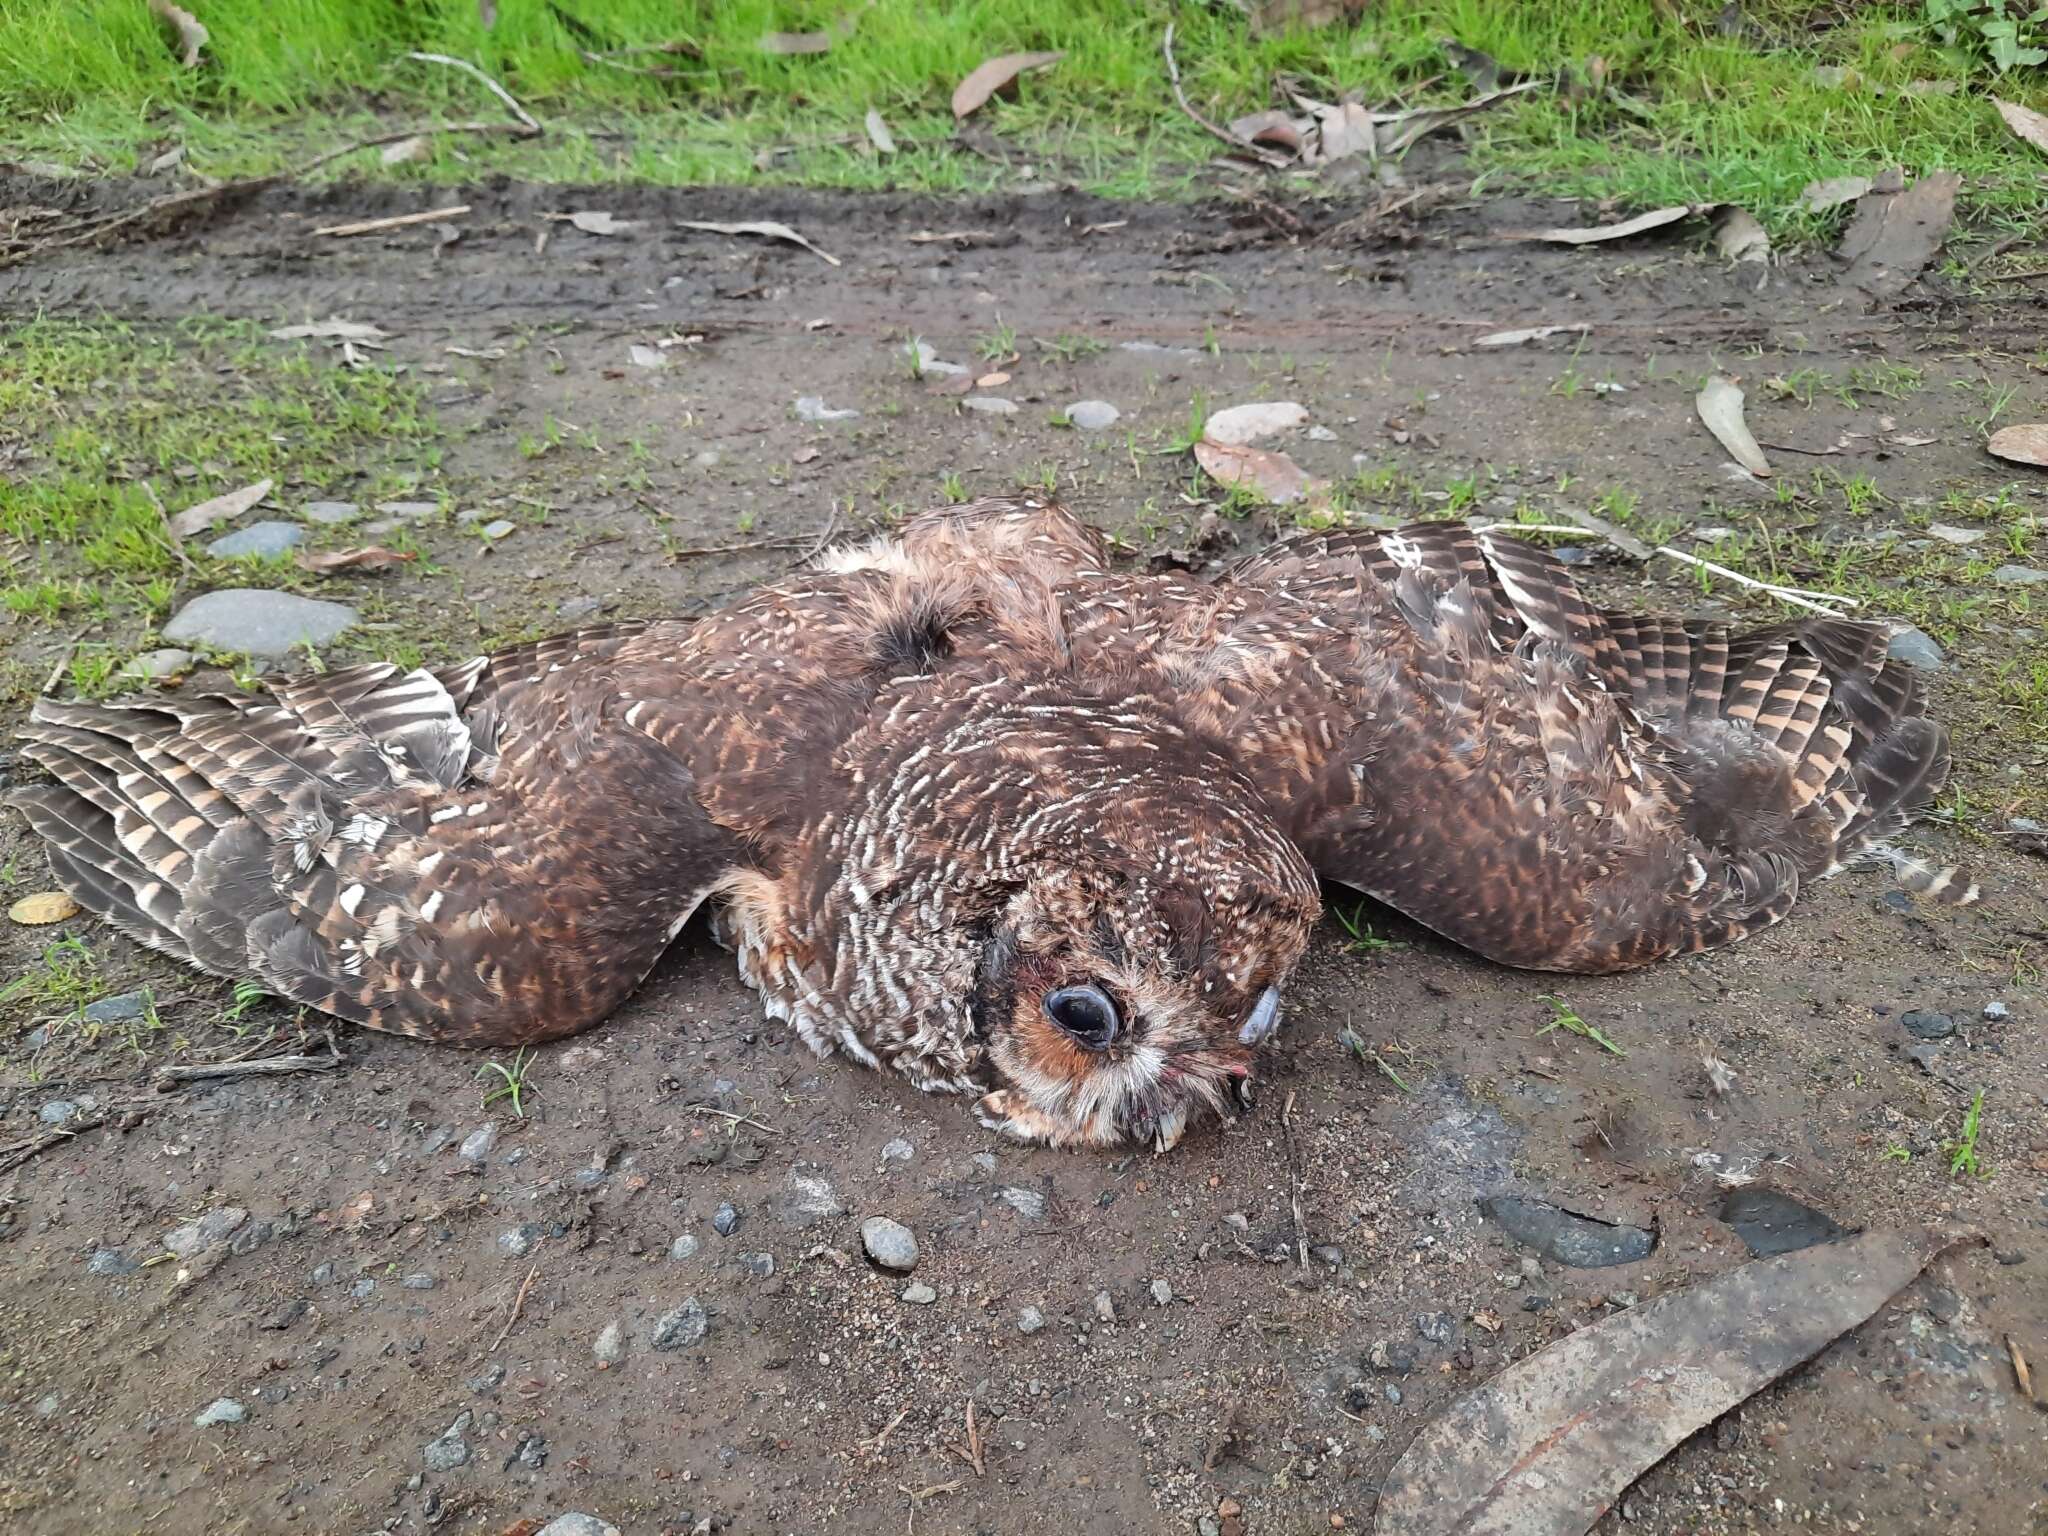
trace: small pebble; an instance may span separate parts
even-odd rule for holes
[[[998,1198],[1025,1219],[1036,1220],[1044,1217],[1046,1205],[1046,1198],[1042,1191],[1015,1186],[1005,1186],[997,1191]]]
[[[872,1217],[863,1222],[861,1231],[863,1246],[870,1259],[885,1268],[907,1273],[916,1266],[919,1258],[918,1244],[910,1229],[887,1217]]]
[[[443,1434],[423,1448],[423,1459],[428,1470],[438,1472],[451,1471],[464,1465],[471,1459],[471,1449],[463,1436],[470,1426],[472,1415],[465,1409]]]
[[[938,1293],[931,1287],[921,1282],[914,1282],[903,1291],[901,1298],[904,1302],[914,1305],[929,1305],[936,1301]]]
[[[254,589],[222,589],[205,593],[191,600],[162,627],[164,640],[268,659],[284,658],[306,648],[327,645],[358,623],[358,610],[344,604],[311,599],[288,593]]]
[[[671,1261],[684,1262],[694,1257],[700,1249],[700,1240],[692,1234],[684,1234],[675,1238],[669,1249],[668,1256]]]
[[[433,1275],[421,1272],[406,1275],[402,1281],[403,1288],[415,1290],[433,1290],[438,1282]]]
[[[529,1253],[542,1234],[540,1228],[531,1222],[500,1233],[497,1239],[497,1246],[501,1252],[510,1257],[522,1257]]]
[[[298,525],[280,521],[260,521],[216,539],[206,545],[206,553],[217,558],[260,557],[267,558],[281,555],[303,543],[306,531]]]
[[[1435,1344],[1446,1344],[1452,1341],[1455,1330],[1454,1320],[1449,1313],[1440,1312],[1418,1315],[1416,1319],[1417,1332],[1425,1339]]]
[[[1934,669],[1942,666],[1946,658],[1940,645],[1917,627],[1906,625],[1895,631],[1888,644],[1888,656],[1918,669]]]
[[[142,1019],[151,1001],[151,995],[146,991],[136,991],[98,1000],[83,1009],[83,1017],[90,1022],[123,1022]]]
[[[749,1252],[740,1254],[738,1260],[741,1267],[756,1278],[764,1279],[772,1277],[775,1271],[775,1262],[772,1254],[768,1252]]]
[[[1120,419],[1121,411],[1113,404],[1104,400],[1089,399],[1074,402],[1066,410],[1067,421],[1075,428],[1086,431],[1104,431]]]
[[[1948,1014],[1931,1012],[1911,1011],[1901,1015],[1900,1023],[1911,1035],[1924,1040],[1937,1040],[1946,1038],[1954,1034],[1956,1027],[1955,1020]]]
[[[39,1120],[46,1125],[62,1125],[77,1117],[79,1113],[79,1107],[76,1102],[62,1099],[54,1099],[43,1104],[38,1113]]]
[[[1163,1307],[1169,1305],[1174,1300],[1174,1294],[1169,1282],[1162,1278],[1151,1282],[1150,1293],[1155,1304]]]
[[[702,1340],[708,1332],[708,1314],[694,1295],[685,1297],[681,1305],[657,1319],[650,1337],[651,1344],[657,1350],[670,1351],[686,1347]]]
[[[602,1365],[616,1364],[623,1358],[625,1351],[625,1339],[621,1323],[615,1320],[607,1323],[598,1336],[593,1347],[594,1358]]]
[[[2009,1018],[2010,1012],[2008,1005],[2003,1000],[1995,1000],[1986,1004],[1982,1010],[1982,1019],[1993,1022],[2002,1022]]]
[[[89,1273],[100,1276],[117,1277],[133,1273],[140,1269],[140,1264],[128,1258],[117,1249],[103,1247],[94,1250],[87,1261],[86,1268]]]
[[[1112,1323],[1117,1319],[1113,1300],[1107,1291],[1100,1291],[1093,1297],[1093,1310],[1098,1320],[1105,1323]]]
[[[565,600],[558,605],[555,611],[558,618],[570,621],[577,621],[594,616],[601,610],[603,599],[593,596],[580,596]]]
[[[208,1428],[223,1424],[238,1424],[244,1422],[248,1413],[243,1404],[231,1398],[222,1397],[215,1400],[200,1412],[194,1420],[195,1427]]]
[[[498,1128],[496,1122],[487,1122],[464,1138],[458,1150],[458,1156],[462,1161],[473,1165],[483,1163],[495,1146],[498,1138]]]
[[[188,1258],[227,1239],[247,1220],[248,1212],[239,1207],[223,1206],[208,1212],[196,1221],[183,1224],[163,1235],[162,1242],[166,1249],[181,1258]]]
[[[964,408],[980,413],[1001,416],[1011,416],[1018,413],[1019,408],[1015,402],[1006,398],[989,396],[969,396],[961,401]]]
[[[485,539],[493,541],[501,540],[516,530],[517,525],[509,519],[499,518],[484,524],[480,530],[481,534]]]
[[[356,518],[360,510],[358,504],[342,501],[315,501],[304,504],[301,508],[301,515],[309,521],[328,526],[344,524]]]
[[[898,1137],[885,1144],[881,1151],[881,1159],[884,1164],[910,1162],[914,1156],[914,1149],[911,1143],[905,1139]]]
[[[1017,1322],[1018,1331],[1027,1336],[1035,1334],[1045,1327],[1047,1321],[1039,1308],[1027,1305],[1020,1309]]]
[[[2007,586],[2027,586],[2048,582],[2048,571],[2020,564],[2006,564],[1998,567],[1990,575],[1994,583]]]
[[[741,1213],[729,1202],[723,1202],[717,1207],[712,1219],[713,1228],[720,1236],[731,1236],[740,1226],[742,1219]]]

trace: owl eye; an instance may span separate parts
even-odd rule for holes
[[[1119,1033],[1120,1019],[1115,1003],[1101,988],[1093,985],[1061,987],[1046,995],[1043,1006],[1047,1016],[1055,1026],[1084,1048],[1099,1051],[1107,1049]]]

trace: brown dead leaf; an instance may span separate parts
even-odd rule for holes
[[[1801,197],[1795,207],[1810,212],[1825,211],[1845,203],[1854,201],[1873,189],[1872,178],[1865,176],[1843,176],[1809,182],[1803,189]]]
[[[296,561],[300,568],[315,574],[330,574],[349,570],[378,571],[413,562],[418,558],[416,554],[374,545],[320,553],[300,552]]]
[[[1271,109],[1234,119],[1227,125],[1231,136],[1243,142],[1264,145],[1297,154],[1301,151],[1306,121],[1278,109]]]
[[[2018,1343],[2011,1335],[2007,1335],[2006,1342],[2017,1383],[2022,1394],[2031,1402],[2039,1404],[2040,1400],[2034,1391],[2029,1364]]]
[[[1064,50],[1003,55],[986,61],[962,80],[953,93],[951,104],[956,120],[966,118],[978,110],[994,95],[1013,88],[1018,77],[1025,72],[1049,66],[1064,57]]]
[[[1310,477],[1285,454],[1236,445],[1215,443],[1205,439],[1195,444],[1194,453],[1198,463],[1211,478],[1227,488],[1243,488],[1274,504],[1287,504],[1320,496],[1328,487],[1327,483]]]
[[[1886,191],[1881,183],[1860,201],[1855,215],[1836,252],[1850,264],[1842,280],[1879,298],[1900,294],[1939,253],[1952,219],[1962,178],[1954,172],[1934,172],[1904,191]]]
[[[568,222],[581,232],[601,236],[621,235],[637,227],[634,221],[620,220],[607,210],[576,210],[563,214],[548,214],[543,216],[554,222]]]
[[[1771,254],[1771,241],[1762,223],[1745,209],[1732,206],[1725,210],[1715,228],[1715,238],[1718,251],[1725,260],[1738,263],[1767,263]]]
[[[176,34],[181,50],[181,62],[186,69],[198,66],[201,51],[209,39],[208,31],[192,14],[168,0],[149,0],[150,10],[171,26]]]
[[[1004,371],[998,370],[979,376],[975,381],[976,387],[983,389],[992,389],[1009,382],[1013,375]]]
[[[1773,471],[1747,425],[1744,415],[1745,393],[1732,378],[1722,374],[1713,374],[1696,396],[1696,409],[1702,421],[1734,459],[1746,470],[1757,477],[1769,477]]]
[[[367,1222],[376,1203],[373,1191],[365,1190],[344,1204],[337,1214],[338,1224],[346,1230],[359,1233]]]
[[[864,126],[868,139],[878,154],[889,155],[897,152],[898,146],[884,119],[877,109],[870,108],[865,115]]]
[[[1987,441],[1988,451],[2001,459],[2048,469],[2048,423],[2012,425],[1997,432]]]
[[[2024,106],[1993,97],[1993,101],[2003,119],[2014,134],[2044,154],[2048,154],[2048,116]]]
[[[825,29],[800,33],[770,32],[760,39],[760,49],[767,53],[786,56],[816,55],[828,52],[836,43],[848,40],[856,30],[859,13],[852,13],[838,19]]]
[[[1505,238],[1530,240],[1577,245],[1604,242],[1625,238],[1675,223],[1705,210],[1705,205],[1675,205],[1654,210],[1614,224],[1579,227],[1565,227],[1510,235]]]
[[[269,478],[210,499],[185,509],[169,520],[168,529],[175,539],[184,539],[205,531],[219,523],[242,516],[268,496],[274,485]]]
[[[64,891],[46,891],[24,897],[10,907],[8,915],[13,922],[26,926],[45,926],[63,921],[78,914],[81,910],[79,904]]]
[[[731,236],[751,236],[776,240],[797,245],[836,267],[841,262],[786,224],[776,221],[750,221],[733,223],[683,220],[678,227]]]
[[[797,465],[804,465],[812,462],[820,456],[820,450],[814,447],[807,446],[797,450],[792,456],[792,462]]]

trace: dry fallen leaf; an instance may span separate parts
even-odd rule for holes
[[[415,136],[388,145],[380,152],[381,165],[388,166],[417,162],[428,157],[428,141],[422,136]]]
[[[1231,136],[1243,142],[1264,145],[1297,154],[1302,150],[1303,136],[1309,121],[1276,109],[1270,109],[1232,120],[1227,126]]]
[[[1064,57],[1063,51],[1009,54],[988,60],[971,72],[955,89],[951,104],[955,119],[964,119],[982,107],[992,95],[1012,86],[1021,73],[1049,66]]]
[[[414,562],[418,558],[416,554],[374,545],[320,553],[301,552],[297,557],[297,565],[313,574],[327,574],[350,570],[376,571]]]
[[[807,446],[797,450],[792,456],[792,462],[797,465],[803,465],[815,461],[820,455],[820,451],[816,447]]]
[[[19,900],[10,907],[8,915],[13,922],[26,926],[44,926],[63,921],[78,914],[81,910],[79,904],[63,891],[48,891],[30,895]]]
[[[1583,335],[1590,331],[1590,326],[1584,323],[1541,326],[1490,333],[1477,339],[1473,345],[1480,347],[1493,348],[1517,346],[1562,334]]]
[[[554,215],[549,217],[568,222],[580,231],[594,235],[607,236],[622,234],[636,227],[635,222],[619,220],[607,210],[577,210],[564,215]]]
[[[822,54],[829,51],[835,44],[851,37],[856,29],[858,13],[852,13],[838,19],[825,29],[800,33],[772,32],[761,37],[760,48],[767,53],[786,56]]]
[[[1414,1439],[1382,1485],[1374,1527],[1379,1536],[1448,1536],[1452,1532],[1518,1536],[1583,1536],[1633,1481],[1685,1439],[1865,1321],[1947,1247],[1945,1238],[1925,1232],[1877,1232],[1763,1260],[1611,1315],[1510,1366],[1457,1401]]]
[[[1009,382],[1012,376],[1007,372],[999,370],[978,376],[975,381],[976,388],[992,389]]]
[[[1295,401],[1244,404],[1230,407],[1208,416],[1202,435],[1209,442],[1229,446],[1242,446],[1271,435],[1301,426],[1308,418],[1307,409]]]
[[[151,11],[169,24],[176,33],[181,49],[181,63],[188,69],[198,66],[200,53],[209,38],[208,30],[191,14],[169,0],[148,0]]]
[[[775,221],[752,221],[733,223],[680,220],[678,227],[731,236],[753,236],[788,242],[799,246],[834,266],[840,265],[839,261],[786,224]]]
[[[273,488],[273,482],[268,478],[253,484],[204,501],[188,508],[169,519],[168,529],[175,538],[184,539],[205,531],[217,524],[243,515],[263,500]]]
[[[1999,430],[1988,440],[1987,447],[1992,454],[2005,460],[2048,469],[2048,423],[2016,425]]]
[[[1845,176],[1809,182],[1803,189],[1801,197],[1795,207],[1810,212],[1824,211],[1859,198],[1872,190],[1872,178],[1865,176]]]
[[[1247,489],[1270,503],[1285,504],[1303,500],[1327,490],[1327,483],[1311,478],[1284,454],[1239,445],[1218,443],[1204,439],[1194,445],[1194,455],[1204,471],[1224,487]]]
[[[1772,470],[1746,424],[1743,412],[1745,394],[1734,380],[1722,374],[1715,374],[1708,379],[1696,398],[1696,408],[1701,419],[1721,444],[1743,468],[1758,477],[1770,477]]]
[[[331,339],[362,343],[374,343],[387,339],[389,335],[373,324],[355,322],[338,318],[331,318],[324,321],[275,329],[267,333],[270,338],[283,340],[298,339]]]
[[[867,136],[877,153],[885,155],[896,153],[898,147],[885,121],[877,109],[870,108],[865,115],[864,124]]]
[[[2007,1335],[2006,1341],[2017,1384],[2023,1395],[2031,1402],[2039,1402],[2033,1386],[2029,1364],[2018,1343],[2011,1335]]]
[[[1704,205],[1687,204],[1660,208],[1612,225],[1559,228],[1514,235],[1507,237],[1577,245],[1622,239],[1674,223],[1704,211]]]
[[[2048,154],[2048,116],[2024,106],[1993,97],[1993,101],[2003,119],[2014,134],[2044,154]]]
[[[651,369],[664,368],[667,364],[666,355],[658,348],[636,343],[629,346],[629,359],[636,366]]]
[[[1933,172],[1905,190],[1889,191],[1881,184],[1861,200],[1836,253],[1850,264],[1842,280],[1877,297],[1893,296],[1908,287],[1940,251],[1950,225],[1962,179],[1956,172]]]
[[[1768,261],[1771,253],[1770,239],[1763,225],[1744,208],[1731,207],[1724,212],[1715,229],[1715,238],[1718,251],[1725,260],[1740,263]]]

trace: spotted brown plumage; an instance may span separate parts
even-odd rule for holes
[[[67,891],[129,935],[188,961],[377,1029],[474,1046],[546,1040],[590,1026],[620,1004],[702,902],[766,1008],[817,1050],[901,1071],[927,1090],[976,1093],[982,1119],[1011,1135],[1056,1143],[1175,1142],[1194,1113],[1235,1109],[1319,910],[1318,878],[1371,894],[1459,943],[1510,966],[1597,973],[1733,941],[1782,916],[1808,882],[1879,846],[1941,787],[1948,752],[1880,625],[1824,619],[1753,632],[1597,610],[1545,551],[1454,523],[1296,538],[1240,563],[1216,581],[1110,572],[1096,535],[1057,506],[1015,498],[934,512],[704,618],[586,629],[439,671],[378,666],[268,682],[253,698],[38,704],[23,735],[54,781],[16,792]]]

